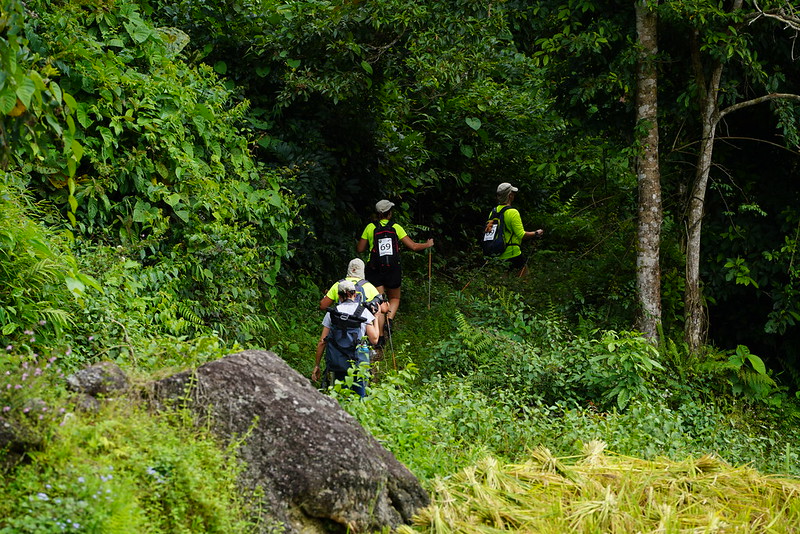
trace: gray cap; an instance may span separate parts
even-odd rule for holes
[[[511,185],[510,183],[505,182],[500,184],[497,188],[497,194],[499,195],[503,194],[507,194],[511,192],[517,192],[518,188]]]
[[[389,201],[384,199],[377,202],[375,208],[377,213],[381,214],[386,213],[392,209],[395,204]]]
[[[352,292],[356,291],[355,285],[352,281],[344,280],[338,283],[338,293],[340,294],[345,293]]]
[[[347,271],[347,275],[350,276],[359,278],[360,280],[365,278],[364,269],[365,271],[365,265],[363,261],[359,258],[355,258],[349,262]]]

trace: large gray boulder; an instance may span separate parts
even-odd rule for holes
[[[204,365],[192,373],[182,373],[155,383],[153,392],[156,399],[185,399],[187,390],[192,406],[201,417],[210,416],[212,427],[218,435],[232,439],[247,437],[238,451],[247,465],[243,483],[252,488],[261,487],[270,516],[283,522],[287,532],[307,533],[336,531],[369,532],[410,522],[412,514],[429,503],[428,496],[413,474],[385,449],[330,397],[320,394],[307,379],[296,372],[274,353],[262,351],[244,351]]]

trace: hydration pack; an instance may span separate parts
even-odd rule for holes
[[[331,325],[327,338],[326,361],[327,370],[333,372],[346,372],[352,364],[358,360],[357,349],[361,341],[361,325],[368,320],[361,316],[365,308],[363,304],[359,303],[353,312],[344,312],[339,310],[339,305],[330,306],[327,311],[330,315]]]
[[[373,235],[373,244],[370,256],[370,265],[372,269],[384,271],[392,269],[400,264],[399,253],[399,240],[393,223],[389,222],[385,226],[378,222],[375,227]]]
[[[504,206],[499,212],[495,207],[492,211],[488,220],[485,225],[481,245],[484,255],[489,256],[499,256],[506,250],[506,244],[504,238],[505,230],[504,217],[504,213],[510,206]]]

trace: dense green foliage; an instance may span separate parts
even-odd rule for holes
[[[368,402],[353,401],[341,386],[330,391],[429,487],[489,453],[505,461],[521,461],[540,444],[566,457],[596,438],[618,453],[645,458],[717,455],[734,464],[747,463],[765,472],[800,475],[797,424],[797,241],[796,154],[780,146],[796,144],[791,104],[777,104],[774,115],[752,113],[728,120],[729,145],[718,150],[708,207],[704,270],[714,343],[692,354],[677,339],[682,324],[681,223],[698,125],[683,35],[696,28],[706,41],[704,51],[732,61],[724,85],[726,103],[749,96],[752,89],[783,90],[798,74],[785,60],[786,37],[758,25],[745,34],[709,31],[732,18],[703,3],[670,2],[664,8],[664,145],[665,226],[663,230],[663,339],[656,347],[631,330],[634,314],[636,187],[632,125],[634,60],[632,10],[616,2],[362,1],[228,2],[101,0],[61,2],[3,0],[0,27],[0,338],[0,419],[23,429],[35,447],[16,465],[2,450],[0,532],[57,532],[69,520],[95,532],[250,532],[249,513],[236,489],[235,450],[223,450],[180,411],[153,416],[116,403],[96,415],[76,414],[63,391],[63,373],[109,358],[142,380],[204,363],[244,347],[273,349],[302,374],[309,377],[321,318],[316,308],[324,287],[341,276],[376,200],[389,197],[398,204],[396,217],[416,241],[432,235],[437,243],[427,254],[404,253],[403,301],[396,332],[375,369]],[[523,277],[477,255],[476,236],[501,180],[521,186],[516,203],[527,227],[545,228],[545,240],[527,246],[530,273]],[[783,137],[767,151],[743,150],[744,136],[773,140],[777,130]]]
[[[800,451],[796,446],[798,405],[767,376],[761,360],[743,348],[695,360],[671,342],[657,349],[634,333],[584,331],[576,334],[559,316],[536,313],[515,294],[501,291],[494,297],[438,303],[427,315],[426,323],[436,323],[450,334],[425,338],[403,330],[397,333],[398,360],[419,362],[376,386],[369,402],[348,403],[346,407],[416,473],[429,477],[453,472],[468,465],[487,452],[511,462],[522,461],[531,449],[542,444],[561,457],[579,453],[581,444],[593,439],[603,440],[616,453],[646,458],[665,456],[676,459],[713,452],[735,465],[748,463],[764,471],[800,474],[796,464]],[[475,288],[479,294],[492,288]]]

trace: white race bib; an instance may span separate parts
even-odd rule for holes
[[[380,257],[386,256],[390,256],[393,254],[392,239],[390,238],[380,238],[378,241],[378,253]]]
[[[487,231],[484,236],[484,241],[493,241],[498,227],[500,225],[496,224],[492,224],[491,230]]]

